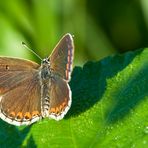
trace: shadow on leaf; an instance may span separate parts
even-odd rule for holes
[[[36,146],[33,136],[31,135],[29,139],[27,141],[27,146],[25,147],[36,148],[37,148],[37,144]]]
[[[8,124],[5,122],[1,120],[0,123],[0,147],[10,147],[12,148],[21,147],[24,140],[28,134],[31,128],[31,126],[23,127],[19,128],[15,126]],[[32,147],[35,145],[35,144],[31,142],[30,144],[29,142],[31,148]],[[29,138],[28,142],[30,140]],[[32,142],[32,139],[31,140]]]
[[[110,78],[117,74],[120,70],[121,71],[132,62],[133,59],[142,52],[142,50],[138,50],[135,52],[129,52],[125,54],[121,55],[111,56],[104,59],[100,61],[96,62],[88,62],[82,67],[84,68],[79,67],[75,67],[73,71],[72,76],[70,83],[71,88],[72,92],[72,104],[71,108],[66,117],[68,118],[71,116],[76,116],[84,112],[94,105],[97,102],[101,99],[106,89],[106,79]]]

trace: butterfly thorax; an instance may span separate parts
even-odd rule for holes
[[[49,58],[45,58],[45,60],[44,58],[41,64],[41,77],[42,81],[48,81],[51,77],[50,63]]]

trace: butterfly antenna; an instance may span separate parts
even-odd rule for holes
[[[31,49],[23,42],[22,41],[22,45],[31,52],[35,55],[41,60],[43,59],[36,53],[36,52]]]

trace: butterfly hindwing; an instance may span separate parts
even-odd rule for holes
[[[40,118],[41,113],[40,109],[41,107],[40,102],[40,83],[39,81],[37,68],[39,67],[38,64],[34,63],[30,61],[20,59],[4,57],[0,57],[0,117],[7,122],[15,125],[28,124],[34,122]]]
[[[50,102],[49,117],[54,118],[52,119],[58,120],[62,119],[69,109],[71,105],[71,91],[69,86],[66,81],[61,78],[57,76],[57,78],[55,75],[55,77],[51,79],[50,94]]]

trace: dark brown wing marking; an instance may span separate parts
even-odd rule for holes
[[[36,63],[29,60],[25,60],[20,58],[4,57],[0,57],[0,71],[4,71],[8,70],[13,71],[28,71],[30,68],[30,70],[39,68],[39,65]]]

